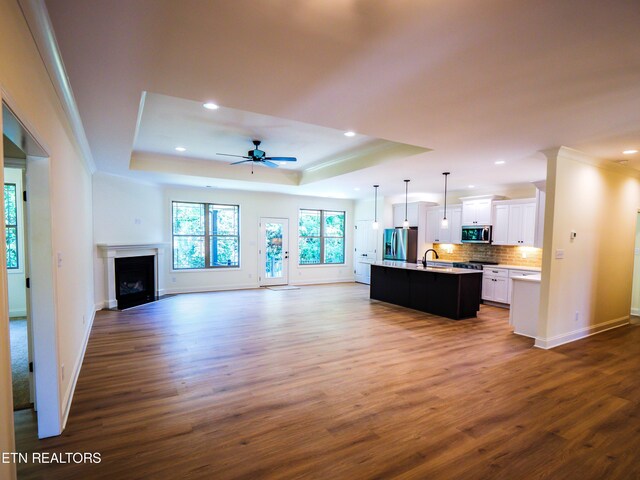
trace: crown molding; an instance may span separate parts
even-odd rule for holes
[[[54,88],[60,100],[82,154],[86,166],[92,174],[97,170],[77,106],[62,59],[44,0],[18,0],[21,9]]]

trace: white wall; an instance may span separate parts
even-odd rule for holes
[[[17,199],[17,213],[18,263],[19,269],[7,269],[8,285],[9,317],[19,317],[26,316],[26,298],[25,275],[25,244],[24,242],[25,236],[22,193],[23,189],[22,184],[22,170],[14,168],[4,168],[4,183],[12,183],[16,185]]]
[[[637,213],[640,206],[640,181],[633,170],[620,167],[615,170],[604,163],[564,147],[548,153],[547,194],[542,272],[540,314],[536,346],[548,348],[627,323],[631,306],[633,266]],[[570,239],[570,231],[578,232],[575,240]],[[564,258],[556,258],[559,250]]]
[[[343,281],[353,281],[353,248],[354,202],[350,200],[329,199],[258,192],[185,187],[164,187],[144,184],[111,175],[97,174],[94,178],[94,231],[95,243],[133,244],[140,243],[166,243],[164,273],[165,293],[182,293],[259,287],[259,264],[258,259],[259,221],[261,217],[289,218],[290,261],[289,276],[291,284],[325,283]],[[171,248],[171,201],[213,202],[240,205],[241,218],[240,231],[241,242],[240,269],[173,271]],[[344,265],[298,266],[297,223],[299,208],[333,209],[346,211],[346,256]],[[107,297],[104,282],[103,260],[94,248],[96,305],[104,305]]]
[[[131,244],[162,243],[165,237],[164,230],[170,227],[165,222],[166,216],[163,211],[162,206],[164,202],[163,191],[161,187],[134,181],[121,177],[97,172],[93,177],[93,224],[95,244],[105,243],[112,244]],[[95,245],[93,251],[94,267],[95,305],[97,309],[103,308],[106,296],[104,261]]]
[[[67,119],[18,4],[15,0],[0,0],[0,94],[49,154],[48,167],[42,171],[48,175],[46,209],[37,212],[50,218],[51,227],[48,231],[51,241],[47,250],[40,252],[51,268],[48,280],[52,300],[47,307],[46,325],[34,320],[34,340],[38,337],[48,350],[37,352],[35,360],[36,376],[46,373],[51,387],[37,391],[39,434],[43,436],[58,434],[67,411],[93,317],[92,219],[91,174],[73,136]],[[0,451],[11,451],[13,447],[10,365],[1,356],[0,391],[9,393],[0,397]],[[8,348],[7,321],[8,301],[1,299],[0,318],[0,352]],[[0,465],[0,478],[10,478],[13,474],[11,466]],[[31,242],[31,252],[38,247],[37,242]],[[66,368],[62,377],[62,363]],[[3,261],[2,271],[6,271]],[[57,263],[58,253],[61,261]]]
[[[384,230],[387,224],[392,222],[391,215],[391,207],[389,203],[388,210],[385,204],[385,198],[379,195],[378,196],[378,202],[377,206],[378,210],[377,214],[377,218],[379,225],[376,236],[375,245],[376,243],[376,260],[382,260],[383,246],[383,240]],[[360,221],[369,221],[373,222],[374,218],[375,203],[374,199],[359,200],[354,203],[354,223]],[[390,218],[387,220],[387,215]]]

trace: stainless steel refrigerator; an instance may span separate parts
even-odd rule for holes
[[[418,232],[416,226],[408,229],[400,228],[388,229],[384,229],[383,260],[389,260],[402,261],[410,263],[415,263],[417,259],[417,240]]]

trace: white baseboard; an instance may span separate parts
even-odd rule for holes
[[[585,327],[566,333],[549,338],[545,338],[537,337],[535,343],[535,347],[543,349],[549,349],[603,332],[629,324],[630,316],[624,316],[597,324]]]
[[[105,308],[106,306],[106,302],[104,301],[100,301],[102,302],[95,303],[94,306],[94,311],[96,311],[96,312]]]
[[[85,335],[83,342],[81,353],[76,360],[72,374],[72,378],[64,398],[66,398],[62,421],[62,432],[65,429],[71,406],[77,382],[84,359],[87,346],[95,317],[96,310],[94,310],[88,323],[86,326]]]
[[[327,279],[316,279],[318,280],[310,279],[305,279],[297,282],[293,281],[290,282],[291,285],[314,285],[338,283],[355,283],[355,277],[349,277],[351,278]]]
[[[631,315],[638,316],[640,316],[640,308],[632,308],[631,311]]]
[[[166,294],[204,293],[209,292],[239,290],[260,288],[259,283],[249,283],[245,284],[229,284],[221,286],[194,287],[178,288],[168,288],[164,290]],[[289,282],[290,285],[311,285],[320,284],[343,283],[352,283],[355,281],[353,277],[348,278],[330,279],[305,279],[297,282],[293,281]]]
[[[259,284],[255,283],[249,284],[231,284],[220,286],[193,287],[179,288],[165,288],[165,294],[173,294],[196,293],[201,293],[221,291],[236,290],[250,289],[259,288]]]

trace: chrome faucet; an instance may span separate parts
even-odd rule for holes
[[[435,259],[439,259],[439,256],[436,250],[432,248],[428,249],[427,249],[424,254],[422,260],[423,267],[427,268],[426,267],[427,259],[427,255],[430,251],[434,253],[434,255]]]

